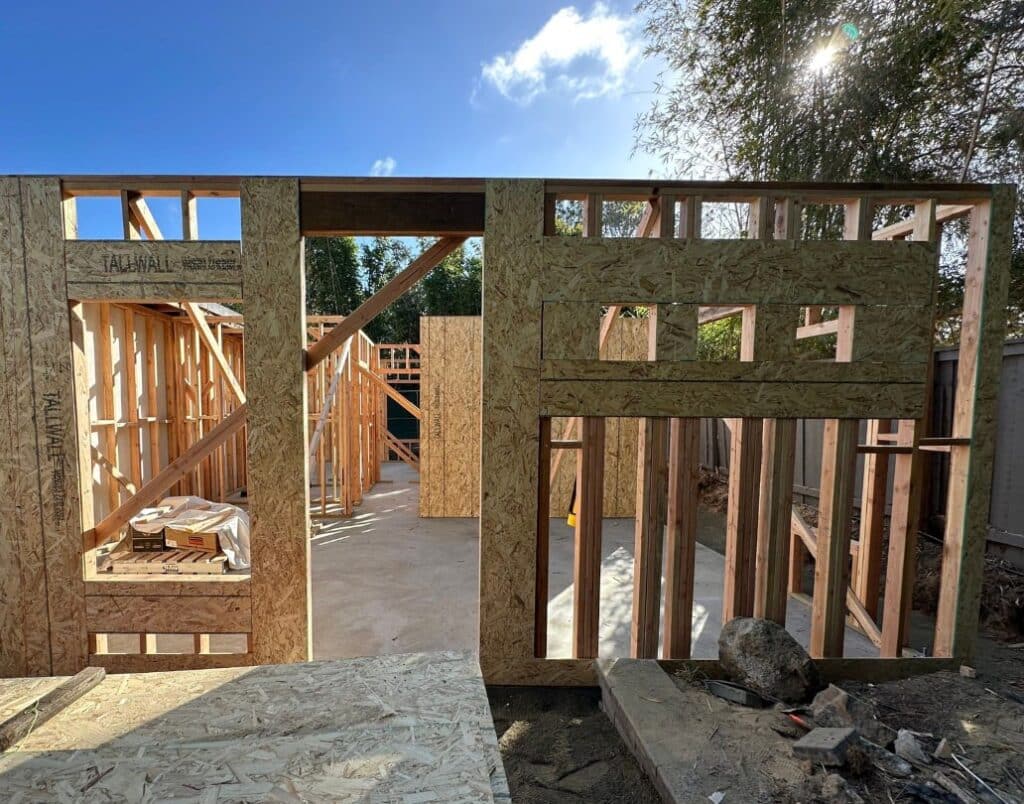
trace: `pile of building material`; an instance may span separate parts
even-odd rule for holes
[[[246,511],[234,505],[213,502],[194,496],[165,497],[157,506],[144,509],[129,521],[127,535],[99,565],[101,571],[130,574],[221,574],[228,568],[235,570],[248,570],[250,566],[249,516]]]

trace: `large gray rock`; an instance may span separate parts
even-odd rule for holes
[[[753,618],[735,618],[722,628],[719,638],[719,660],[725,672],[734,680],[764,695],[790,703],[801,703],[810,699],[822,686],[818,671],[813,661],[799,643],[782,627],[771,621]]]

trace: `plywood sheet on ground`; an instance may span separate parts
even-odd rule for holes
[[[479,515],[480,427],[480,364],[481,330],[479,317],[422,317],[420,327],[422,361],[421,400],[424,424],[421,429],[421,476],[420,517],[471,517]],[[609,419],[606,423],[604,513],[605,517],[630,517],[634,516],[638,419]],[[647,356],[647,319],[624,318],[616,321],[601,357],[610,360],[644,360]],[[568,512],[576,469],[576,452],[565,454],[552,487],[552,515],[562,516]],[[564,439],[568,420],[556,419],[552,429],[554,439]]]
[[[440,801],[485,802],[510,800],[478,664],[473,654],[446,652],[284,665],[107,677],[101,684],[0,757],[0,786],[7,800],[128,801]],[[37,678],[0,685],[0,705],[19,695],[18,683],[45,693]]]

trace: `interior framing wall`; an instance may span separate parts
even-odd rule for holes
[[[913,486],[922,451],[949,454],[950,483],[936,640],[940,662],[969,659],[977,627],[1014,198],[1013,187],[978,185],[906,186],[546,181],[274,179],[223,177],[0,178],[0,318],[4,374],[0,383],[0,473],[11,490],[0,503],[0,591],[3,595],[0,671],[13,674],[72,673],[97,657],[86,638],[89,617],[102,617],[116,631],[128,606],[158,610],[156,596],[192,596],[203,628],[224,617],[233,630],[253,633],[252,650],[231,662],[289,661],[309,657],[307,370],[356,328],[357,316],[318,349],[309,349],[303,322],[302,236],[358,233],[443,236],[433,252],[439,259],[466,236],[485,233],[482,429],[489,441],[481,453],[481,664],[491,683],[593,683],[590,659],[542,660],[536,644],[540,520],[548,521],[538,493],[550,437],[542,420],[563,415],[584,418],[584,451],[596,467],[604,463],[586,419],[620,416],[660,418],[726,415],[773,421],[822,415],[839,422],[861,417],[902,418],[899,432],[861,446],[851,426],[839,424],[821,478],[831,495],[827,527],[815,534],[794,521],[791,533],[827,565],[824,630],[842,630],[851,468],[857,452],[891,456]],[[88,404],[82,303],[187,300],[245,302],[249,332],[245,370],[251,398],[158,474],[175,482],[248,419],[248,471],[254,495],[253,578],[244,582],[167,581],[160,593],[134,582],[102,587],[83,579],[83,553],[117,523],[94,516],[89,459]],[[967,215],[970,225],[962,348],[952,434],[935,436],[922,431],[924,398],[915,372],[887,363],[887,346],[898,342],[902,354],[931,352],[928,338],[904,328],[907,319],[867,316],[867,341],[881,367],[767,366],[755,357],[732,367],[702,367],[714,388],[700,386],[691,366],[596,361],[596,349],[542,358],[544,305],[584,304],[562,320],[563,333],[591,321],[595,305],[649,303],[637,289],[669,286],[676,295],[655,304],[744,304],[744,340],[770,337],[781,318],[748,315],[746,307],[793,304],[850,307],[920,304],[921,281],[909,293],[906,273],[892,284],[891,264],[868,239],[934,240],[936,223]],[[673,240],[618,242],[595,235],[572,243],[550,236],[549,218],[558,197],[587,198],[589,218],[603,196],[672,204],[691,223]],[[196,193],[242,195],[244,253],[239,242],[158,241],[141,201],[147,192],[181,197],[186,239]],[[781,203],[790,213],[804,203],[832,203],[858,210],[846,243],[771,243],[768,209]],[[122,241],[77,241],[74,194],[120,195],[126,228]],[[759,242],[697,240],[701,200],[757,202],[751,228]],[[807,299],[786,295],[804,285],[774,276],[774,270],[819,270],[830,259],[827,289],[844,297],[828,299],[813,282]],[[872,204],[914,205],[914,218],[871,233]],[[410,267],[362,313],[369,318],[431,266],[429,259]],[[742,264],[759,266],[730,299],[705,283]],[[906,576],[913,543],[909,535],[890,543],[889,568]],[[906,243],[901,268],[915,274],[936,251]],[[676,259],[712,267],[691,285],[671,267]],[[177,666],[214,666],[224,659],[196,654]],[[130,664],[130,669],[169,669],[166,656]],[[785,527],[782,503],[771,502],[770,528]],[[730,385],[737,376],[757,386],[756,398]],[[674,236],[664,214],[654,225],[662,239]],[[783,215],[780,240],[790,240],[794,217]],[[912,524],[913,496],[906,497],[902,519]],[[660,516],[657,506],[636,506],[642,517]],[[847,312],[833,325],[838,333],[854,321]],[[593,499],[583,505],[590,517],[601,514]],[[762,477],[786,463],[761,463]],[[370,213],[381,215],[379,228],[366,225]],[[153,631],[172,623],[154,614]],[[745,554],[733,566],[754,566]]]

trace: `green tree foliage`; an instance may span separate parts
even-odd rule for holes
[[[359,260],[355,239],[350,237],[340,238],[315,237],[307,239],[305,244],[306,256],[306,288],[307,310],[310,314],[336,315],[349,313],[361,303],[364,297],[364,289],[360,280]]]
[[[306,242],[306,283],[307,311],[312,314],[348,315],[411,263],[415,256],[429,245],[426,240],[410,245],[406,240],[377,237],[358,245],[354,238],[309,238]],[[421,315],[480,315],[481,305],[482,254],[479,240],[473,240],[451,254],[419,283],[400,297],[364,329],[376,343],[419,342],[419,319]]]
[[[422,285],[418,284],[401,296],[364,328],[369,338],[379,343],[418,342],[418,320],[422,305]],[[382,288],[413,260],[412,250],[403,240],[377,237],[360,247],[360,257],[367,297],[371,296]]]
[[[436,268],[425,277],[422,283],[425,315],[479,315],[481,311],[482,271],[483,265],[480,240],[473,240],[453,252]]]
[[[1007,0],[829,0],[817,3],[740,0],[724,4],[710,0],[641,0],[649,53],[663,59],[666,67],[656,88],[656,100],[637,123],[637,147],[659,156],[672,174],[696,177],[763,180],[974,181],[1021,183],[1024,173],[1024,4]],[[939,334],[951,342],[959,337],[958,309],[962,298],[964,225],[945,226]],[[1019,195],[1008,323],[1011,335],[1024,336],[1024,197]],[[843,223],[840,209],[822,207],[806,211],[804,237],[837,237]],[[876,225],[906,214],[905,209],[879,209]]]

